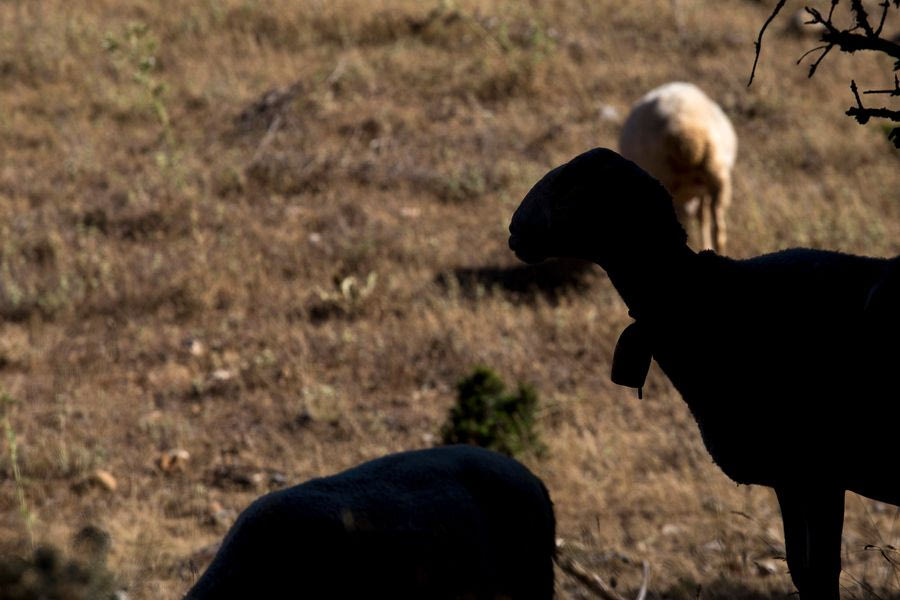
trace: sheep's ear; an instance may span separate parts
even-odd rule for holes
[[[611,380],[616,384],[639,389],[639,397],[649,369],[652,355],[645,333],[639,323],[635,322],[628,326],[621,334],[615,348],[612,365]]]

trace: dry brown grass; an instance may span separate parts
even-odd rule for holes
[[[175,597],[192,582],[188,557],[223,534],[235,512],[264,490],[330,472],[381,454],[430,444],[452,402],[456,381],[478,362],[536,387],[543,402],[540,425],[550,451],[529,465],[547,481],[557,506],[560,535],[576,543],[581,560],[625,590],[637,589],[641,559],[652,564],[652,598],[711,598],[778,598],[792,590],[783,560],[775,560],[776,573],[764,577],[756,563],[784,554],[777,506],[770,490],[734,486],[710,461],[684,403],[655,369],[642,402],[608,381],[610,351],[628,316],[601,271],[590,271],[552,293],[527,288],[506,245],[507,220],[522,195],[546,169],[591,146],[615,146],[619,124],[605,117],[610,106],[623,116],[631,102],[653,86],[674,79],[694,81],[720,102],[736,124],[740,148],[730,228],[731,252],[743,257],[797,244],[884,256],[900,252],[900,162],[877,124],[861,127],[845,116],[850,78],[882,85],[890,63],[876,56],[830,56],[812,81],[793,61],[814,43],[771,28],[754,87],[746,89],[755,35],[768,11],[766,3],[737,0],[684,2],[679,32],[668,1],[601,2],[231,0],[197,1],[0,2],[0,386],[17,402],[8,412],[36,538],[62,545],[87,522],[112,533],[112,565],[133,599]],[[883,597],[900,593],[897,572],[865,544],[899,545],[898,510],[852,496],[848,500],[843,580],[848,598]],[[0,451],[0,539],[6,551],[21,552],[28,545],[6,443]],[[191,454],[183,470],[161,471],[156,462],[162,451],[180,448]],[[88,483],[95,468],[109,470],[119,482],[114,493]],[[560,577],[560,598],[583,598],[573,581]]]

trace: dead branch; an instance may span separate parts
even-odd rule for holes
[[[649,564],[646,560],[642,562],[642,583],[638,594],[635,600],[645,600],[648,586],[649,582],[649,577],[650,569]]]
[[[868,90],[863,92],[863,94],[886,94],[892,96],[900,96],[900,78],[896,74],[894,77],[894,83],[895,85],[893,89],[879,90]]]
[[[865,32],[866,36],[874,36],[874,32],[868,20],[868,15],[862,3],[862,0],[850,0],[851,10],[855,13],[856,17],[857,26],[862,28]]]
[[[870,118],[885,118],[896,122],[900,122],[900,111],[896,110],[891,110],[883,107],[879,108],[868,108],[863,106],[855,80],[851,80],[851,88],[858,106],[849,108],[846,114],[854,118],[861,124],[866,124]]]
[[[848,0],[853,17],[851,26],[842,29],[837,27],[833,21],[835,9],[842,0],[831,0],[829,10],[826,16],[816,9],[808,6],[803,9],[812,17],[805,24],[812,25],[821,25],[824,30],[820,38],[824,44],[805,52],[798,60],[798,64],[813,52],[822,51],[810,66],[808,76],[812,78],[819,66],[832,49],[836,47],[843,52],[850,53],[863,50],[879,52],[896,59],[892,70],[900,72],[900,43],[881,37],[887,14],[891,7],[900,8],[900,0],[883,0],[878,5],[881,9],[881,13],[878,17],[877,26],[873,27],[870,17],[861,0]],[[872,118],[881,118],[900,123],[900,111],[890,109],[886,107],[867,107],[863,105],[856,83],[852,80],[851,87],[857,106],[850,107],[845,113],[864,125]],[[748,86],[752,84],[761,51],[762,38],[769,25],[785,5],[786,0],[779,0],[760,30],[755,46],[755,56]],[[895,73],[893,89],[882,89],[868,90],[863,94],[884,94],[894,97],[900,96],[900,81]],[[900,127],[892,129],[887,137],[900,149]]]
[[[576,579],[599,597],[605,600],[627,600],[619,594],[597,574],[590,571],[570,556],[563,556],[557,555],[557,563],[561,569]]]
[[[566,544],[563,540],[558,540],[556,560],[558,566],[565,572],[580,582],[599,597],[605,600],[627,600],[598,575],[585,567],[579,562],[564,551]],[[645,600],[648,588],[650,567],[648,561],[642,561],[642,583],[635,600]]]
[[[752,84],[761,51],[762,43],[762,39],[765,31],[769,25],[774,19],[786,3],[786,0],[779,0],[773,11],[767,19],[760,30],[757,39],[754,43],[755,47],[755,56],[753,65],[748,83],[748,87]]]
[[[821,41],[825,42],[830,45],[837,45],[843,52],[851,53],[861,50],[867,50],[881,52],[900,60],[900,45],[889,40],[880,37],[870,26],[864,8],[856,17],[857,26],[862,28],[868,33],[864,34],[853,33],[851,29],[840,30],[832,23],[833,9],[826,19],[817,9],[810,7],[804,7],[805,11],[813,17],[807,24],[821,24],[826,30],[821,37]]]

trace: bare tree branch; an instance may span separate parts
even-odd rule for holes
[[[561,569],[576,579],[598,596],[604,600],[626,600],[598,575],[588,570],[576,560],[568,556],[557,556],[557,563]]]
[[[556,563],[562,570],[580,582],[596,595],[604,600],[627,600],[596,573],[589,570],[571,556],[567,549],[568,544],[563,539],[557,539],[557,546]],[[650,568],[649,564],[645,559],[642,563],[642,582],[635,600],[645,600],[648,588]]]
[[[824,30],[820,38],[824,43],[804,53],[798,60],[798,64],[811,54],[822,50],[810,66],[808,76],[812,77],[824,59],[833,48],[837,47],[841,52],[852,53],[862,50],[878,52],[896,59],[892,70],[900,72],[900,42],[881,37],[889,10],[893,7],[900,10],[900,0],[883,0],[877,5],[882,8],[878,19],[877,26],[873,26],[862,0],[848,0],[849,10],[852,14],[852,23],[848,27],[840,28],[833,23],[835,10],[842,0],[831,0],[827,17],[814,7],[804,7],[811,20],[804,22],[808,25],[821,25]],[[873,118],[887,119],[900,124],[900,111],[884,107],[867,107],[863,105],[856,82],[851,80],[851,90],[857,103],[845,112],[862,125]],[[748,86],[752,84],[761,51],[762,38],[769,25],[786,4],[786,0],[778,0],[773,10],[764,23],[755,42],[755,55]],[[892,97],[900,97],[900,79],[895,72],[893,89],[869,89],[863,94],[883,94]],[[900,126],[889,131],[888,138],[900,149]]]
[[[860,124],[866,124],[870,118],[883,118],[898,122],[900,122],[900,111],[888,109],[884,107],[877,108],[851,107],[846,111],[846,115],[854,117]]]
[[[812,16],[811,24],[822,24],[827,30],[821,35],[821,40],[829,44],[836,45],[844,52],[852,53],[859,50],[870,50],[884,53],[900,60],[900,45],[889,40],[876,36],[873,31],[871,35],[854,34],[849,30],[841,30],[833,25],[830,12],[826,20],[817,9],[810,7],[805,7],[806,12]],[[895,65],[895,70],[900,69],[900,65]],[[869,22],[865,21],[867,27]]]

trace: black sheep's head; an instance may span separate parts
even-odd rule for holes
[[[594,261],[604,267],[613,259],[625,260],[636,255],[652,256],[659,251],[686,244],[686,235],[675,214],[670,195],[658,181],[632,162],[606,148],[597,148],[577,156],[568,162],[552,170],[534,185],[513,215],[510,227],[509,246],[522,261],[536,263],[551,257],[575,257]]]

